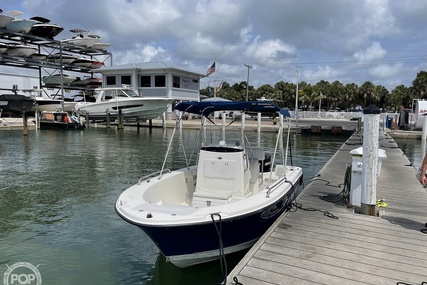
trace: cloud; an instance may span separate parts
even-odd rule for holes
[[[387,52],[386,50],[382,48],[380,43],[378,42],[373,42],[369,47],[364,50],[360,51],[361,50],[357,51],[352,55],[360,62],[364,62],[373,60],[382,59],[386,56]]]
[[[380,77],[387,78],[396,76],[402,72],[403,64],[398,62],[399,63],[391,64],[393,65],[387,64],[381,64],[375,67],[369,69],[369,74],[374,77]]]

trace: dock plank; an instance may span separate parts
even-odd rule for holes
[[[415,176],[415,171],[407,158],[390,137],[384,135],[380,135],[380,145],[386,152],[387,158],[382,161],[381,173],[377,181],[377,199],[384,199],[389,206],[379,209],[379,218],[355,213],[353,208],[349,208],[344,201],[340,201],[346,167],[351,164],[350,150],[361,146],[360,134],[356,134],[349,139],[313,179],[296,201],[301,206],[283,214],[248,253],[229,275],[227,284],[234,284],[233,277],[237,277],[243,285],[261,284],[394,284],[401,281],[410,284],[420,284],[427,281],[427,235],[421,232],[427,221],[427,191],[421,187]]]

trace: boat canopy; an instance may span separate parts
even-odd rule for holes
[[[218,101],[204,101],[200,102],[194,101],[188,102],[182,102],[175,106],[175,110],[206,116],[216,111],[240,111],[244,112],[267,113],[273,113],[278,112],[286,117],[290,117],[288,110],[282,108],[270,102],[266,101],[240,101],[236,102]]]

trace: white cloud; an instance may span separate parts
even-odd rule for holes
[[[374,77],[380,77],[387,78],[396,76],[402,72],[403,64],[401,63],[396,63],[392,65],[386,64],[381,64],[375,67],[369,69],[369,74]]]
[[[378,42],[373,42],[368,48],[362,51],[357,51],[352,55],[360,62],[364,62],[372,60],[382,59],[386,56],[387,52],[386,50],[382,48],[380,43]]]
[[[301,76],[301,80],[303,80],[307,82],[316,82],[322,80],[322,79],[326,81],[332,82],[339,76],[344,75],[342,74],[344,73],[337,69],[335,69],[327,65],[325,66],[319,66],[315,69],[310,69],[302,71]]]

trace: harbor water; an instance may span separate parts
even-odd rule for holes
[[[120,193],[133,184],[144,175],[161,168],[172,129],[125,129],[89,128],[84,130],[63,131],[53,130],[30,131],[28,136],[23,136],[21,131],[2,131],[0,135],[0,277],[15,262],[27,262],[37,266],[45,284],[219,284],[222,274],[219,260],[185,269],[178,268],[167,262],[153,243],[141,230],[119,218],[114,210],[114,204]],[[291,135],[291,154],[287,162],[303,167],[305,184],[309,183],[347,138],[341,137]],[[185,166],[185,158],[179,146],[172,148],[166,167],[170,170]],[[275,133],[250,133],[250,140],[273,150],[275,143]],[[192,130],[182,130],[182,144],[194,141],[198,133]],[[228,272],[234,267],[245,252],[241,252],[227,258]],[[406,144],[406,149],[415,149],[416,140]],[[191,147],[186,150],[188,156],[191,151]]]

